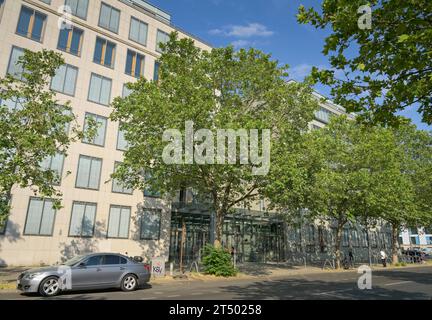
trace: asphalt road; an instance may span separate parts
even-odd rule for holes
[[[334,272],[314,274],[297,275],[281,278],[265,278],[256,280],[187,281],[150,285],[146,288],[130,293],[126,293],[116,290],[66,293],[50,299],[110,300],[154,300],[158,299],[173,300],[231,300],[296,299],[346,299],[351,300],[366,299],[411,299],[432,300],[432,267],[424,266],[378,271],[373,271],[372,278],[372,289],[360,290],[357,285],[357,281],[360,276],[356,271]],[[19,299],[25,300],[36,299],[48,299],[32,295],[28,296],[13,292],[8,293],[0,293],[0,300]]]

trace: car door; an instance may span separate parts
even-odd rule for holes
[[[120,256],[116,255],[104,255],[101,268],[102,268],[101,279],[103,279],[103,282],[107,284],[115,284],[119,282],[122,275],[124,271],[124,267],[120,263]]]
[[[72,267],[72,289],[82,289],[95,287],[99,287],[102,283],[101,284],[102,265],[103,255],[95,255],[83,260],[79,265]]]

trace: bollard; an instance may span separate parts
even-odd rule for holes
[[[174,265],[172,261],[170,264],[170,276],[173,276],[174,274],[173,269],[174,271]]]

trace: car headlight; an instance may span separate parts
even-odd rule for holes
[[[32,279],[42,274],[43,273],[37,272],[35,273],[30,273],[26,275],[25,276],[24,278],[28,279]]]

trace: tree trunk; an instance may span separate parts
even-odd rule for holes
[[[222,242],[223,230],[224,221],[225,211],[224,209],[219,209],[217,210],[216,211],[216,218],[215,216],[216,221],[215,226],[216,232],[214,246],[217,247],[221,246]]]
[[[341,249],[340,251],[342,237],[343,223],[338,222],[338,225],[336,230],[335,249],[335,257],[336,261],[335,268],[338,269],[340,268],[341,264]]]
[[[398,259],[398,238],[399,228],[396,224],[392,224],[392,264],[395,264],[399,262]]]

